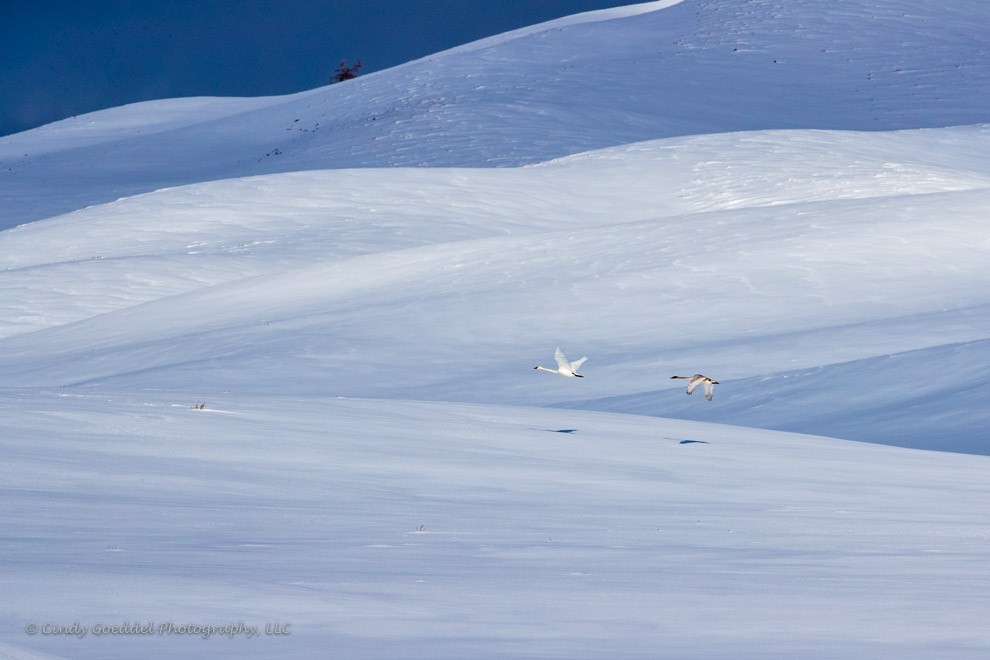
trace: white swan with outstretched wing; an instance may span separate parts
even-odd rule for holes
[[[569,362],[564,354],[558,346],[555,350],[554,357],[559,368],[553,369],[537,365],[533,369],[546,371],[568,377],[574,377],[583,378],[584,376],[576,372],[587,359],[587,356],[573,362]]]

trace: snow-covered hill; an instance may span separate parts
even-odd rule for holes
[[[669,0],[583,15],[495,37],[339,85],[282,98],[174,100],[117,108],[0,139],[0,519],[9,594],[1,605],[0,655],[80,657],[315,657],[332,650],[342,657],[985,657],[986,527],[990,361],[990,66],[985,55],[986,3],[919,0]],[[260,626],[259,636],[93,633],[92,626],[125,624]],[[587,361],[578,380],[532,370],[558,347]],[[711,402],[669,377],[697,371],[720,380]]]
[[[232,102],[228,99],[186,99],[148,103],[81,116],[0,140],[0,178],[5,206],[0,228],[167,186],[256,174],[343,167],[450,166],[510,166],[538,162],[579,152],[664,137],[779,128],[817,128],[876,131],[990,122],[990,61],[985,50],[990,8],[984,0],[831,0],[690,0],[674,4],[666,0],[587,14],[580,20],[563,20],[493,38],[341,84],[290,96]]]
[[[959,127],[888,133],[793,131],[725,134],[655,141],[591,152],[528,168],[358,170],[306,172],[211,182],[144,195],[3,232],[7,313],[1,320],[0,382],[12,386],[108,385],[146,388],[184,386],[199,396],[224,391],[284,393],[546,404],[609,398],[605,409],[678,416],[925,447],[989,452],[979,398],[989,382],[981,358],[990,312],[990,248],[984,239],[990,188],[990,128]],[[742,380],[740,388],[724,387],[715,410],[655,393],[676,372],[712,371],[721,380]],[[583,385],[529,378],[525,371],[559,345],[591,355]],[[785,390],[802,404],[782,406],[778,374],[830,368],[861,360],[841,378],[788,379]],[[977,369],[960,382],[949,363],[924,360],[944,353]],[[910,351],[917,358],[887,362],[887,356]],[[886,365],[880,378],[868,364],[877,359]],[[896,424],[877,411],[897,410]]]

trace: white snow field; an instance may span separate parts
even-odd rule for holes
[[[68,657],[341,657],[345,658],[526,657],[982,657],[990,646],[986,614],[990,458],[920,451],[704,423],[568,410],[404,401],[237,395],[211,397],[205,410],[194,410],[186,393],[28,390],[0,393],[7,416],[2,444],[5,476],[4,553],[6,596],[0,604],[7,645]],[[25,635],[26,625],[76,625],[89,627],[87,635]],[[258,627],[258,635],[202,630],[241,625]],[[92,633],[125,624],[152,634]],[[265,635],[266,626],[287,624],[290,636]]]
[[[0,600],[0,657],[683,658],[984,658],[990,655],[990,481],[990,61],[985,50],[990,8],[985,2],[917,0],[666,0],[571,17],[481,41],[338,85],[280,98],[167,100],[110,109],[0,139],[0,556],[6,597]],[[539,373],[558,345],[572,360],[587,355],[580,380]],[[721,382],[711,403],[669,377],[701,372]]]

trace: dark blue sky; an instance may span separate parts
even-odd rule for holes
[[[566,15],[608,7],[636,4],[637,0],[0,0],[0,135],[14,133],[74,115],[143,100],[192,96],[253,96],[286,94],[326,85],[341,60],[363,60],[362,73],[370,73],[473,40]]]

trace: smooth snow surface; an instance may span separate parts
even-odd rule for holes
[[[10,638],[31,649],[68,657],[320,657],[328,651],[345,658],[524,657],[981,657],[990,645],[984,608],[990,577],[985,566],[990,487],[985,479],[989,458],[907,450],[727,426],[590,412],[476,405],[242,395],[213,397],[201,411],[182,393],[29,391],[4,392],[1,404],[19,412],[4,434],[7,503],[5,555],[7,596],[0,607]],[[93,625],[258,626],[259,637],[181,634],[24,637],[27,622]],[[264,635],[266,624],[291,624],[287,638]]]
[[[174,100],[123,106],[0,139],[0,540],[5,574],[0,651],[2,657],[683,658],[987,658],[990,464],[990,61],[986,56],[987,3],[975,0],[668,0],[585,14],[494,37],[338,85],[280,98]],[[588,359],[579,378],[551,378],[532,370],[555,346]],[[698,372],[720,381],[713,401],[685,394],[679,376]],[[153,631],[95,635],[97,624]],[[235,635],[195,633],[207,626],[237,626]]]

